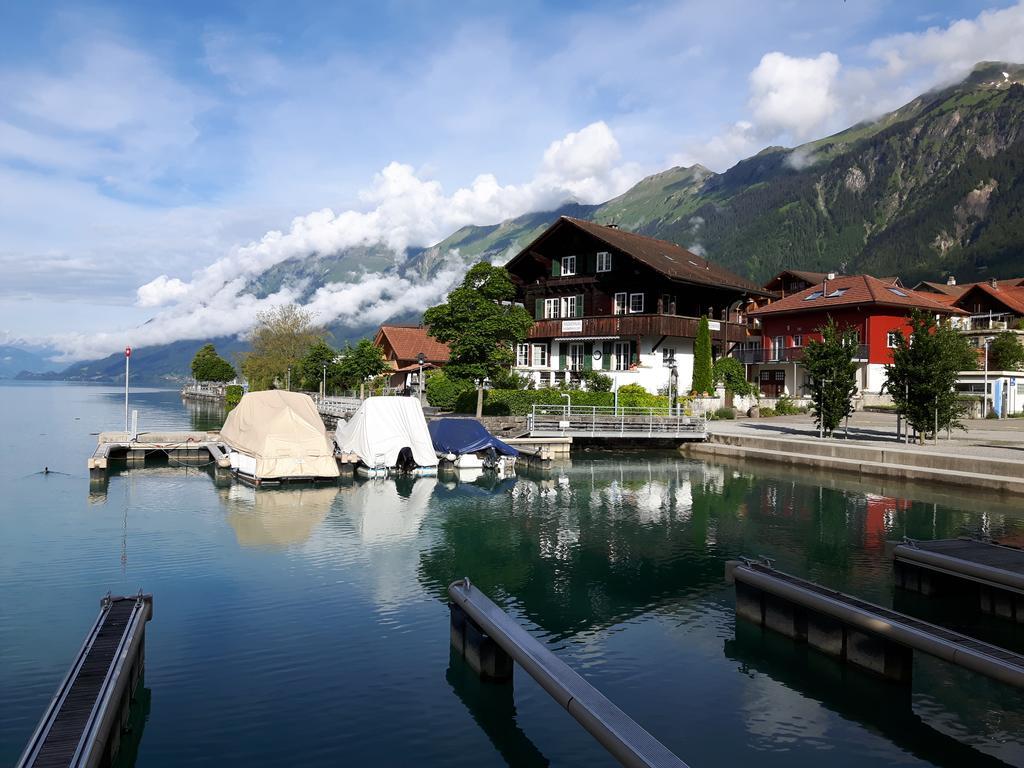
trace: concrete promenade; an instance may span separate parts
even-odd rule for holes
[[[973,488],[999,494],[1024,494],[1024,420],[966,421],[967,431],[954,431],[950,439],[941,436],[938,443],[906,444],[896,439],[896,417],[890,414],[858,413],[851,418],[848,438],[841,429],[834,438],[820,438],[810,416],[781,417],[710,422],[708,443],[682,446],[681,452],[701,458],[726,457],[771,461],[802,467],[825,469],[891,479],[945,484]]]

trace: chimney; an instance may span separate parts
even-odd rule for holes
[[[947,279],[946,284],[949,286],[956,286],[957,284],[956,278],[954,275],[950,275]]]
[[[828,281],[829,280],[833,280],[837,277],[835,272],[829,272],[827,276]]]
[[[989,283],[990,287],[994,289],[998,289],[998,282],[996,278],[990,278]]]
[[[619,225],[616,223],[610,223],[606,225],[606,226],[611,229],[619,229]]]

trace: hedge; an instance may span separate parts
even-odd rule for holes
[[[615,394],[610,392],[564,391],[556,389],[522,390],[507,390],[491,389],[484,392],[483,415],[527,415],[533,405],[565,405],[566,400],[563,394],[570,394],[572,406],[584,406],[613,407],[615,403]],[[619,407],[668,407],[668,397],[651,395],[645,392],[645,397],[632,397],[627,393],[619,398]],[[456,402],[455,411],[459,413],[473,414],[476,410],[476,390],[460,394]]]

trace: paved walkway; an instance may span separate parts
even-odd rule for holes
[[[964,420],[966,431],[953,430],[949,440],[943,432],[937,444],[929,441],[923,446],[915,446],[918,450],[1024,461],[1024,418],[996,420]],[[708,424],[708,433],[749,435],[762,437],[803,438],[818,441],[818,431],[810,415],[799,415],[729,421],[713,421]],[[858,412],[849,419],[849,435],[845,438],[843,429],[838,430],[834,439],[854,444],[877,445],[882,442],[894,446],[898,444],[896,433],[896,415],[887,413]]]

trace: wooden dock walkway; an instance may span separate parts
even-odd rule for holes
[[[211,462],[219,471],[230,472],[230,461],[227,450],[216,432],[145,432],[134,435],[126,432],[103,432],[98,435],[97,448],[87,462],[91,480],[103,480],[107,475],[110,459],[123,459],[130,463],[143,463],[147,455],[157,453],[165,454],[169,459],[193,466]]]
[[[145,626],[152,616],[152,596],[140,594],[128,597],[105,597],[101,603],[101,611],[67,674],[50,703],[17,764],[18,768],[55,768],[105,766],[111,764],[118,751],[122,728],[127,722],[130,707],[143,672]]]
[[[920,651],[1015,687],[1024,687],[1024,656],[944,628],[776,570],[768,565],[745,560],[726,563],[727,578],[735,582],[737,615],[836,657],[894,680],[910,682],[913,651]]]
[[[929,541],[908,540],[894,549],[894,565],[897,585],[901,588],[931,596],[956,590],[968,593],[978,604],[983,612],[1024,623],[1024,550],[995,543],[968,538],[959,538]]]

